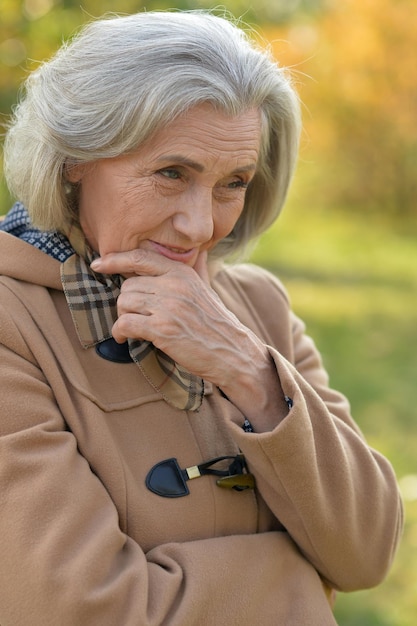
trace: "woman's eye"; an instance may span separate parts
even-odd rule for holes
[[[182,178],[180,173],[177,169],[173,168],[163,168],[165,169],[158,170],[158,173],[167,178],[168,178],[175,180]]]
[[[238,179],[228,183],[227,187],[230,189],[236,189],[240,188],[245,189],[248,187],[248,183],[243,180],[239,179]]]

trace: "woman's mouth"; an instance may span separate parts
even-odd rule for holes
[[[158,253],[167,258],[184,263],[191,264],[189,263],[195,259],[197,249],[193,248],[187,249],[179,247],[166,245],[151,240],[150,242],[154,250]]]

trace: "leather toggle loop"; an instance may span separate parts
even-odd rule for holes
[[[255,488],[255,480],[253,475],[249,473],[243,453],[235,456],[221,456],[191,467],[181,469],[176,458],[166,459],[154,465],[148,473],[145,482],[148,489],[154,493],[163,497],[173,498],[186,496],[190,493],[186,482],[205,475],[213,475],[219,477],[216,483],[219,487],[241,491]],[[227,460],[231,461],[226,470],[212,467]]]

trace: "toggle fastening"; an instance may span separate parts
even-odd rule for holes
[[[167,459],[158,463],[151,468],[146,477],[146,485],[149,490],[158,495],[172,498],[185,496],[189,494],[189,490],[186,482],[200,477],[206,475],[213,475],[218,477],[216,483],[219,487],[231,489],[238,491],[255,488],[255,479],[253,475],[248,472],[246,462],[243,454],[239,454],[235,456],[225,456],[217,457],[201,464],[181,469],[176,458]],[[213,466],[227,460],[232,460],[227,469],[219,469],[213,468]]]

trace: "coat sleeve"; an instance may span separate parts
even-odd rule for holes
[[[387,574],[398,544],[403,524],[403,509],[395,474],[389,462],[380,454],[368,446],[361,432],[351,417],[349,404],[345,397],[329,388],[328,377],[313,341],[305,335],[304,324],[288,310],[286,321],[274,315],[273,301],[282,303],[286,298],[279,283],[271,276],[267,287],[264,275],[257,280],[257,290],[261,284],[263,294],[259,294],[258,301],[263,298],[268,304],[263,318],[266,325],[288,324],[292,334],[291,363],[271,344],[268,349],[276,370],[276,381],[285,396],[291,398],[293,405],[286,415],[282,416],[282,405],[278,406],[275,418],[271,416],[270,422],[277,424],[270,432],[244,433],[236,415],[231,418],[231,426],[235,439],[248,460],[251,471],[255,474],[258,488],[268,505],[306,557],[334,588],[345,591],[371,587],[379,583]]]
[[[185,543],[171,543],[159,546],[145,554],[139,545],[121,531],[116,509],[107,491],[78,450],[75,436],[67,429],[61,414],[59,404],[26,341],[12,319],[0,305],[1,333],[0,352],[0,491],[1,497],[0,534],[0,623],[4,626],[73,626],[78,623],[93,626],[154,626],[165,624],[173,626],[254,624],[261,613],[263,626],[273,626],[276,622],[296,625],[311,617],[308,623],[329,626],[334,624],[319,578],[313,567],[302,557],[286,532],[275,532],[246,536],[219,537]]]

